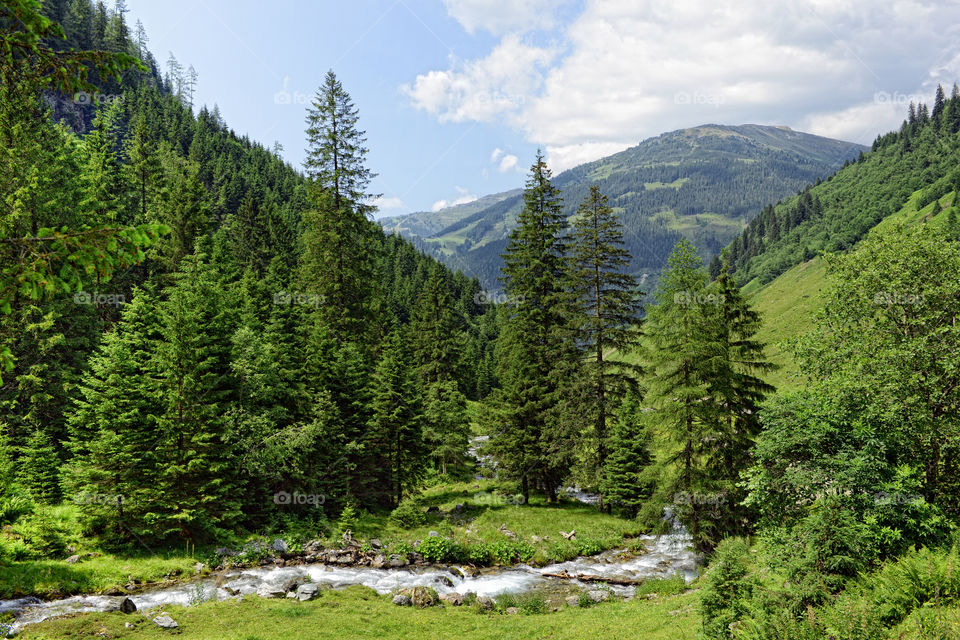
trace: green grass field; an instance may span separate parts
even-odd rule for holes
[[[421,610],[393,605],[389,598],[362,587],[353,587],[340,591],[324,591],[319,599],[306,603],[248,597],[243,600],[208,603],[193,607],[169,607],[163,610],[180,624],[177,630],[162,630],[151,621],[161,610],[125,615],[120,613],[88,614],[49,621],[27,628],[20,637],[33,640],[63,640],[75,638],[148,639],[176,637],[183,640],[301,640],[363,638],[386,640],[469,638],[478,640],[487,639],[615,640],[693,640],[698,623],[694,594],[602,603],[588,608],[564,608],[557,612],[527,615],[521,614],[483,613],[472,607],[432,607]]]

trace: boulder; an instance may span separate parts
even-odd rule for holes
[[[428,533],[428,537],[439,537],[439,532],[435,531],[429,531]]]
[[[605,601],[610,598],[610,592],[603,590],[591,590],[586,593],[592,602],[597,603]]]
[[[505,611],[506,614],[510,615],[514,615],[519,613],[519,609],[516,607],[508,607]]]
[[[405,589],[399,593],[409,596],[412,604],[418,608],[423,608],[435,605],[440,601],[435,591],[427,587],[421,586]]]
[[[565,598],[566,604],[571,607],[578,607],[580,598],[576,595],[572,595]]]
[[[80,555],[73,555],[67,558],[66,558],[65,562],[69,564],[74,564],[80,561],[81,557]]]
[[[369,541],[371,548],[377,550],[382,549],[383,545],[381,541],[379,539],[375,538]]]
[[[312,583],[308,583],[299,586],[296,592],[297,599],[302,602],[312,600],[319,595],[319,585]]]
[[[272,550],[279,553],[287,553],[289,550],[289,546],[282,538],[278,538],[273,541],[271,548]]]
[[[158,626],[162,628],[169,629],[175,629],[179,626],[177,622],[172,619],[169,615],[160,615],[153,619],[153,622]]]
[[[289,591],[291,592],[287,592],[285,597],[288,599],[297,599],[297,593],[293,591]]]
[[[423,555],[416,552],[410,553],[410,561],[415,564],[424,564],[425,560]]]
[[[385,567],[387,564],[387,558],[382,554],[377,553],[370,561],[370,567],[378,569]]]
[[[286,596],[287,590],[281,585],[269,583],[266,583],[259,586],[256,593],[259,597],[266,598],[282,598]]]
[[[454,592],[440,595],[441,600],[453,606],[461,606],[463,603],[463,597],[461,594]]]
[[[486,596],[478,596],[476,600],[479,607],[484,610],[492,610],[494,606],[494,600]]]
[[[119,608],[120,611],[125,614],[131,614],[137,612],[137,607],[133,600],[126,596],[121,602]]]
[[[393,604],[400,606],[410,606],[412,602],[411,598],[407,595],[403,594],[396,594],[392,600]]]
[[[451,588],[454,586],[453,581],[448,577],[443,575],[439,575],[433,580],[437,583]]]
[[[408,559],[404,556],[396,554],[391,554],[389,561],[389,566],[393,568],[401,567],[405,566],[409,563]]]
[[[218,556],[223,557],[232,557],[238,555],[238,553],[226,547],[220,547],[215,549],[214,553]]]

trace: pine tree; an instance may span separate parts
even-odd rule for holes
[[[86,191],[82,206],[93,213],[96,220],[113,222],[125,218],[126,206],[128,195],[120,159],[117,154],[121,111],[121,102],[115,101],[100,109],[94,121],[94,129],[84,140],[87,161],[83,175]]]
[[[609,454],[601,471],[600,488],[606,502],[620,510],[629,518],[636,517],[638,510],[649,497],[652,489],[650,482],[647,478],[647,469],[653,459],[650,449],[650,438],[648,429],[643,420],[644,413],[636,395],[630,393],[618,407],[611,426],[609,442]]]
[[[944,112],[946,102],[945,95],[942,85],[938,84],[935,96],[934,104],[930,115],[932,119],[933,126],[935,131],[939,131],[941,126],[941,118]]]
[[[434,383],[427,387],[424,399],[424,442],[437,466],[441,474],[447,475],[450,466],[460,466],[464,463],[469,442],[470,432],[466,406],[466,398],[459,390],[454,380],[447,380]]]
[[[608,429],[607,423],[618,398],[636,384],[632,375],[639,367],[608,359],[605,354],[613,349],[626,354],[636,348],[639,338],[639,318],[640,306],[636,281],[625,272],[630,262],[630,255],[623,247],[622,226],[597,186],[592,186],[588,198],[578,207],[572,237],[573,250],[570,263],[573,304],[574,339],[584,353],[585,367],[589,397],[577,397],[577,403],[588,408],[586,412],[580,411],[582,420],[585,412],[594,429],[597,468],[602,469],[606,462]]]
[[[707,290],[708,276],[693,246],[687,240],[681,240],[672,251],[655,297],[656,303],[648,312],[645,331],[651,344],[646,359],[649,364],[649,400],[655,408],[654,418],[661,429],[666,452],[664,459],[659,460],[660,476],[655,497],[645,505],[646,518],[652,523],[660,523],[663,507],[672,505],[680,519],[688,528],[698,551],[708,549],[717,541],[709,539],[709,523],[700,496],[709,495],[713,488],[702,455],[702,445],[715,431],[716,416],[712,404],[706,401],[710,396],[707,374],[707,363],[717,350],[706,316],[712,312]]]
[[[142,115],[134,118],[124,148],[128,161],[123,168],[126,174],[128,182],[133,186],[133,195],[134,209],[139,215],[137,222],[142,223],[148,220],[147,212],[149,203],[156,197],[157,186],[161,175],[161,168],[156,148],[149,137],[145,120]]]
[[[379,485],[380,491],[386,490],[390,505],[395,507],[400,503],[405,492],[415,488],[422,478],[424,460],[422,404],[417,381],[412,376],[401,335],[398,331],[393,331],[385,339],[372,381],[370,432],[366,439],[370,452],[383,460],[384,465],[378,475],[385,483]]]
[[[551,412],[558,405],[558,382],[556,373],[570,345],[564,333],[568,323],[564,315],[566,245],[563,236],[565,225],[559,190],[554,185],[542,154],[539,150],[524,191],[524,206],[510,235],[504,258],[503,278],[510,301],[510,314],[499,343],[502,389],[494,400],[497,407],[488,416],[497,432],[492,444],[503,474],[520,482],[524,499],[529,500],[532,480],[543,489],[549,500],[553,499],[570,466],[573,453],[569,442],[550,419]]]
[[[60,503],[61,493],[59,479],[59,470],[61,463],[52,442],[46,432],[40,428],[36,428],[20,451],[20,460],[17,472],[16,480],[19,485],[25,488],[35,502],[51,505]]]
[[[418,369],[425,385],[455,380],[463,348],[464,336],[451,298],[451,282],[447,269],[439,263],[431,265],[429,277],[416,302],[409,327],[410,341],[414,362]]]
[[[358,110],[331,70],[313,101],[307,117],[308,150],[305,164],[311,208],[305,215],[304,252],[301,267],[301,277],[306,290],[324,297],[323,315],[339,340],[362,335],[368,328],[374,295],[376,248],[373,238],[373,228],[368,218],[371,212],[370,195],[365,191],[374,175],[365,165],[366,153],[364,132],[357,128]]]

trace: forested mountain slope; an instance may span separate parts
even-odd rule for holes
[[[683,236],[691,240],[706,260],[721,250],[765,204],[784,197],[832,173],[865,149],[858,145],[776,127],[756,125],[704,125],[651,138],[630,149],[558,174],[554,182],[563,191],[565,215],[572,216],[591,185],[599,185],[624,223],[626,247],[634,257],[629,268],[632,274],[658,273],[675,242]],[[521,205],[520,195],[514,195],[457,220],[430,235],[417,234],[427,250],[450,265],[480,279],[486,287],[496,288],[501,264],[500,256]],[[412,214],[417,219],[429,219],[431,214]]]

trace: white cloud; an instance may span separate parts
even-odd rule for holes
[[[387,197],[379,196],[372,201],[373,205],[382,210],[386,210],[401,209],[407,207],[399,197]]]
[[[496,147],[492,152],[490,158],[490,162],[496,162],[500,157],[504,153],[502,149]]]
[[[457,197],[451,200],[442,199],[433,203],[431,210],[435,212],[441,209],[469,203],[477,200],[477,196],[469,193],[468,189],[460,186],[455,186],[455,190],[457,191]]]
[[[403,85],[400,90],[408,95],[414,106],[436,116],[442,122],[460,122],[470,120],[489,122],[522,109],[526,100],[538,90],[543,80],[542,71],[556,56],[555,50],[524,44],[517,35],[507,35],[485,58],[456,64],[451,69],[418,75],[412,85]]]
[[[517,167],[518,161],[518,156],[511,154],[507,154],[501,158],[498,167],[499,172],[506,172]]]
[[[555,26],[558,11],[567,3],[554,0],[443,0],[448,14],[459,22],[467,32],[472,34],[479,30],[485,30],[496,36],[511,32],[522,32],[541,29],[549,29]]]
[[[503,122],[527,140],[545,147],[553,169],[561,170],[623,148],[664,131],[707,123],[739,123],[782,124],[792,128],[869,143],[878,134],[899,126],[907,105],[877,100],[875,96],[919,93],[929,102],[937,81],[949,85],[960,76],[960,3],[944,0],[798,0],[792,3],[772,3],[767,0],[686,0],[682,2],[586,0],[581,14],[555,34],[555,45],[545,48],[532,45],[498,21],[503,17],[481,17],[493,8],[492,0],[463,0],[447,3],[448,11],[468,29],[505,33],[488,55],[419,75],[407,90],[413,104],[444,121]]]

